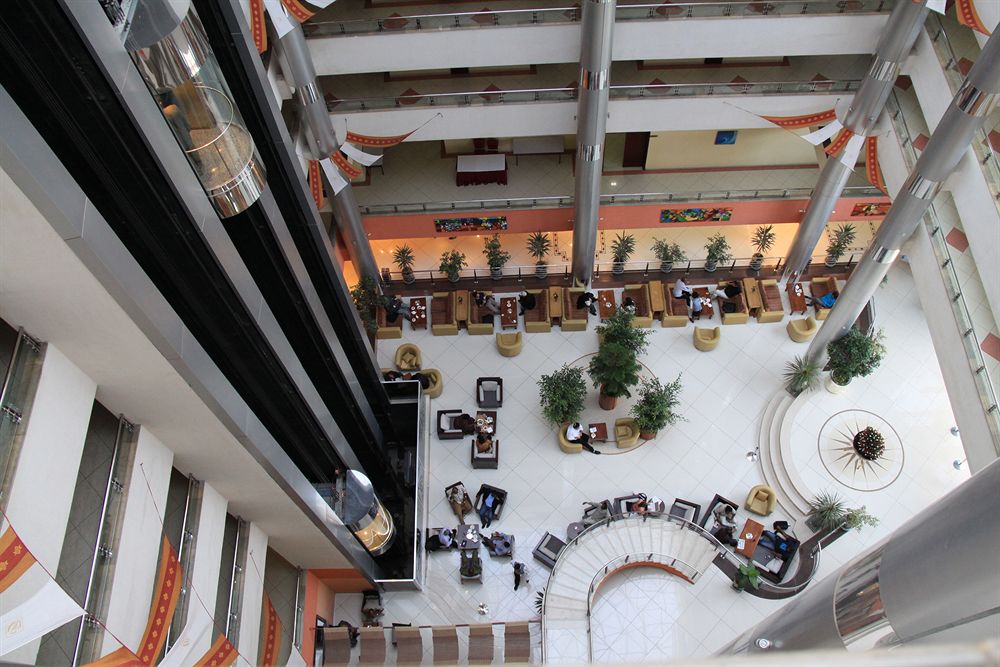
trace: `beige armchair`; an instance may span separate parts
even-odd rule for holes
[[[425,369],[420,371],[424,376],[429,378],[430,383],[427,389],[424,390],[423,394],[430,398],[436,398],[440,396],[443,390],[443,378],[440,371],[437,369]]]
[[[571,442],[567,439],[566,432],[569,425],[568,423],[563,423],[558,428],[558,441],[561,450],[566,453],[581,453],[583,448],[580,443]]]
[[[497,349],[502,356],[507,357],[513,357],[519,355],[523,348],[523,336],[522,332],[516,332],[514,333],[497,333],[495,337]]]
[[[790,320],[786,326],[786,331],[792,340],[799,343],[805,343],[811,340],[818,330],[818,325],[814,317],[810,316],[806,318]]]
[[[638,442],[640,435],[640,429],[634,418],[620,418],[615,421],[615,432],[617,447],[623,449],[634,447]]]
[[[721,327],[715,327],[711,329],[702,327],[694,327],[693,341],[695,348],[703,352],[713,351],[718,345],[721,339]]]
[[[420,350],[415,344],[409,343],[404,343],[397,348],[394,357],[394,363],[397,369],[401,371],[410,371],[419,370],[422,365],[422,358]]]
[[[749,511],[762,516],[766,516],[772,513],[776,504],[776,493],[774,489],[766,485],[757,485],[752,488],[749,493],[744,507]]]

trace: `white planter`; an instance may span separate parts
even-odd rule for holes
[[[840,394],[846,392],[849,386],[850,385],[840,385],[833,381],[832,375],[828,375],[825,384],[826,388],[830,393],[835,394]]]

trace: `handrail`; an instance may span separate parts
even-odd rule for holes
[[[979,387],[979,393],[988,426],[991,432],[995,451],[1000,455],[1000,410],[996,393],[975,334],[975,325],[963,294],[962,285],[954,268],[954,264],[933,203],[932,202],[923,220],[928,233],[946,289],[950,291],[952,296],[950,300],[953,314],[962,333],[962,341],[974,380]],[[918,158],[907,123],[894,90],[887,101],[887,110],[900,141],[903,155],[908,168],[912,170]]]
[[[21,423],[30,410],[33,394],[34,382],[37,378],[37,371],[33,372],[28,366],[41,351],[41,342],[28,335],[23,328],[19,328],[8,366],[5,371],[0,391],[0,510],[5,509],[16,468],[19,455],[19,446],[16,440],[17,433],[22,432],[25,425]]]
[[[372,33],[494,27],[501,26],[575,23],[580,21],[580,10],[578,6],[565,6],[431,14],[421,14],[324,21],[311,21],[304,25],[309,38],[331,37]],[[770,0],[763,2],[751,0],[728,2],[697,2],[671,3],[669,7],[659,4],[619,4],[616,13],[616,22],[623,22],[640,20],[680,20],[692,18],[725,18],[747,16],[757,17],[770,16],[882,13],[892,8],[893,0]]]
[[[537,88],[501,90],[471,90],[451,92],[402,94],[394,96],[337,99],[327,102],[330,113],[344,113],[380,110],[410,106],[473,106],[510,103],[569,102],[577,98],[577,89],[572,87],[541,87]],[[843,80],[745,82],[741,83],[723,82],[642,84],[610,85],[610,98],[632,100],[648,96],[735,96],[752,94],[765,95],[852,92],[859,88],[860,80]]]

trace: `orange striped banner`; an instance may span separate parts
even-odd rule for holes
[[[252,34],[258,53],[263,53],[268,49],[266,28],[264,21],[264,9],[262,0],[249,0]]]
[[[847,128],[843,128],[839,132],[836,137],[825,150],[825,152],[828,156],[832,157],[837,155],[854,135],[853,131]]]
[[[836,113],[834,109],[829,110],[817,113],[795,116],[760,116],[763,118],[783,128],[790,129],[801,128],[830,122],[836,119]]]
[[[363,173],[362,169],[355,167],[348,159],[348,158],[338,151],[331,156],[331,158],[341,171],[351,180],[358,177]]]
[[[973,0],[956,0],[956,16],[959,22],[964,25],[985,35],[990,36],[992,33],[980,18],[974,4]]]
[[[309,162],[308,181],[311,193],[318,209],[323,207],[324,201],[323,185],[320,173],[320,166],[318,161],[312,160]]]
[[[887,189],[880,168],[878,160],[877,137],[874,136],[866,138],[866,171],[869,182],[887,195]]]
[[[361,146],[368,146],[385,148],[397,145],[403,141],[416,131],[415,130],[405,134],[393,136],[384,136],[364,135],[348,131],[346,135],[346,142],[352,143]]]
[[[85,667],[148,667],[133,652],[126,647],[122,647],[95,662],[88,663]]]
[[[292,16],[300,23],[302,23],[310,19],[315,13],[315,12],[309,10],[297,0],[281,0],[283,4]]]
[[[10,525],[0,537],[0,593],[4,592],[20,578],[36,561]]]
[[[266,617],[264,628],[264,650],[261,662],[261,667],[273,667],[281,645],[282,636],[281,633],[282,626],[274,608],[270,601],[269,597],[265,592],[264,597],[264,612]]]
[[[194,665],[194,667],[228,667],[234,663],[238,655],[237,651],[224,635],[220,634],[213,645],[209,649]]]
[[[138,653],[140,660],[147,665],[152,665],[159,655],[166,640],[166,632],[178,601],[182,582],[182,575],[177,556],[165,535],[162,541],[159,572],[157,577],[154,596],[146,629],[143,635],[143,642]]]

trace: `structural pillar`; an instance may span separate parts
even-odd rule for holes
[[[577,131],[577,149],[575,163],[575,194],[572,266],[574,277],[578,284],[585,285],[590,282],[594,267],[600,200],[600,188],[609,94],[609,79],[612,39],[616,8],[614,0],[582,0],[580,75],[578,93]]]
[[[286,74],[294,87],[310,137],[310,149],[313,159],[319,160],[328,158],[339,150],[340,146],[321,92],[317,84],[314,65],[300,24],[291,18],[292,29],[280,38],[281,51],[289,70]],[[349,181],[346,186],[332,197],[333,212],[337,227],[345,240],[350,258],[361,277],[370,277],[378,286],[380,275],[362,221],[352,185]]]
[[[925,21],[928,11],[925,0],[917,2],[901,2],[896,4],[889,18],[868,71],[852,101],[842,125],[857,136],[867,136],[875,126],[898,75],[900,63],[910,51]],[[796,280],[809,266],[813,252],[853,170],[853,165],[848,166],[835,157],[830,157],[826,161],[787,255],[781,281]]]
[[[902,187],[870,246],[863,256],[809,347],[806,355],[809,360],[825,361],[827,344],[846,334],[882,281],[904,242],[911,236],[947,177],[951,174],[968,148],[973,137],[982,127],[987,116],[995,105],[1000,88],[1000,38],[991,37],[940,122],[914,168]]]
[[[776,651],[797,651],[817,649],[843,649],[854,651],[913,644],[978,642],[995,636],[997,625],[997,593],[1000,589],[1000,571],[993,556],[1000,550],[1000,516],[983,508],[995,507],[1000,497],[1000,463],[995,461],[892,533],[889,537],[797,596],[794,600],[722,649],[719,655]]]

